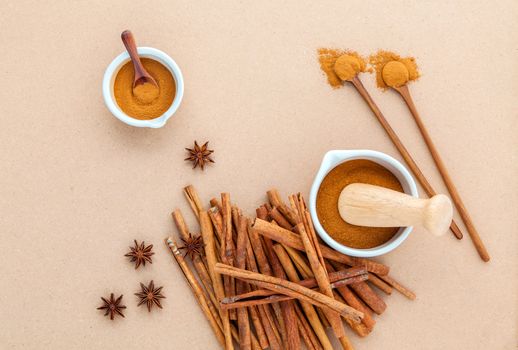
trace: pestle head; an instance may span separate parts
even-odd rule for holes
[[[433,234],[437,236],[440,236],[447,232],[451,223],[453,215],[453,209],[451,201],[446,195],[442,194],[438,194],[429,199],[427,205],[423,223],[426,229]]]

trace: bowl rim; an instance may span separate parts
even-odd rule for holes
[[[309,208],[312,219],[317,232],[322,239],[332,248],[344,254],[357,257],[373,257],[385,254],[397,248],[409,235],[413,231],[413,226],[403,227],[397,232],[391,240],[379,246],[367,249],[352,248],[344,245],[336,241],[328,234],[320,223],[316,210],[316,198],[321,184],[325,176],[334,168],[339,164],[350,160],[363,159],[374,161],[378,160],[385,163],[389,164],[399,172],[399,174],[394,174],[399,180],[404,188],[409,188],[404,192],[417,198],[419,197],[416,183],[412,176],[406,167],[394,158],[384,153],[378,151],[362,149],[356,150],[332,150],[327,152],[324,156],[320,167],[313,182],[310,192]],[[378,163],[384,167],[386,165]]]
[[[125,51],[116,56],[108,66],[105,71],[102,84],[102,91],[105,104],[110,111],[116,118],[129,125],[139,127],[159,128],[164,126],[169,118],[176,112],[180,105],[184,94],[184,82],[182,73],[176,62],[168,55],[164,52],[155,48],[149,47],[138,47],[137,49],[139,56],[155,59],[164,65],[171,71],[172,75],[175,80],[176,88],[175,96],[171,105],[168,110],[158,117],[150,120],[140,120],[132,117],[123,112],[119,107],[113,96],[113,86],[112,82],[121,65],[130,59],[129,54]]]

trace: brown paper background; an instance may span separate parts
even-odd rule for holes
[[[182,186],[193,183],[205,201],[225,190],[249,214],[264,198],[264,192],[274,185],[284,193],[307,192],[326,150],[364,148],[382,151],[401,158],[356,92],[350,86],[336,91],[329,88],[317,66],[315,49],[322,46],[352,48],[365,55],[382,48],[415,56],[424,76],[410,87],[415,101],[493,258],[489,264],[481,263],[468,237],[459,243],[450,234],[439,239],[417,229],[399,249],[379,259],[392,267],[393,275],[415,290],[419,298],[412,303],[397,293],[385,298],[389,307],[368,339],[351,338],[357,349],[515,349],[517,344],[517,255],[518,199],[517,118],[518,74],[517,27],[518,4],[514,1],[393,1],[384,3],[372,1],[268,1],[170,1],[10,1],[0,3],[0,118],[0,226],[1,238],[0,347],[4,349],[218,349],[216,340],[162,240],[174,231],[169,214],[177,206],[184,211],[194,232],[198,230],[181,193]],[[118,34],[127,27],[133,30],[140,45],[159,48],[172,56],[184,71],[185,97],[177,115],[160,130],[131,128],[112,117],[102,101],[101,82],[105,67],[124,49]],[[373,77],[364,74],[363,81],[437,190],[444,193],[444,186],[406,108],[396,93],[376,90]],[[203,173],[184,163],[185,149],[194,139],[211,141],[217,163]],[[165,288],[164,310],[150,313],[136,306],[137,283],[151,279]],[[155,244],[154,264],[136,272],[123,256],[134,237]],[[112,292],[125,294],[126,318],[111,322],[95,309],[103,296]]]

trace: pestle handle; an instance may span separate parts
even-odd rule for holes
[[[419,199],[403,193],[382,187],[360,183],[347,185],[341,192],[338,203],[339,214],[347,222],[354,225],[376,227],[422,226],[435,235],[442,235],[447,231],[452,219],[453,211],[450,199],[441,193],[429,199]]]

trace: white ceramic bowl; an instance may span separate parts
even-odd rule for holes
[[[418,196],[417,187],[413,178],[409,172],[400,162],[384,153],[370,150],[334,150],[326,153],[323,159],[322,163],[311,188],[309,202],[309,209],[317,231],[321,238],[330,246],[334,249],[347,255],[358,257],[373,257],[388,253],[399,246],[409,235],[414,227],[401,227],[392,239],[382,245],[373,248],[365,249],[360,249],[348,247],[334,240],[324,229],[319,221],[316,210],[316,199],[320,185],[327,174],[338,165],[344,162],[357,159],[364,159],[373,161],[381,165],[390,171],[397,177],[403,188],[404,192],[417,198]]]
[[[138,53],[140,57],[153,59],[159,62],[169,69],[175,81],[176,87],[176,93],[172,103],[168,110],[160,116],[151,120],[140,120],[129,116],[121,110],[116,101],[114,96],[113,89],[115,79],[121,67],[130,60],[129,54],[124,52],[117,56],[109,65],[105,72],[102,85],[103,96],[106,105],[112,114],[124,123],[137,127],[159,128],[165,125],[167,121],[176,111],[179,107],[183,97],[184,89],[184,83],[182,74],[180,69],[174,60],[165,53],[157,49],[148,47],[138,47]]]

